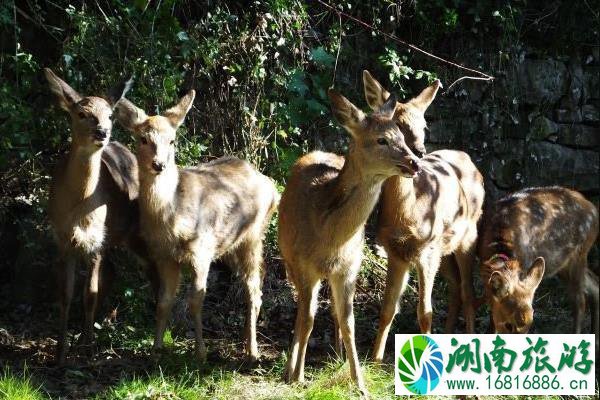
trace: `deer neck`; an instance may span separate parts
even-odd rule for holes
[[[100,180],[100,175],[102,159],[102,147],[92,153],[77,146],[73,146],[68,156],[67,169],[67,177],[66,181],[70,191],[74,194],[73,198],[77,198],[81,200],[88,198],[95,192]]]
[[[168,218],[172,213],[174,208],[176,191],[179,181],[179,172],[175,162],[167,166],[160,174],[156,175],[150,172],[140,170],[140,204],[143,211],[149,214],[159,216],[163,218]]]
[[[397,200],[399,206],[398,211],[405,221],[414,220],[414,216],[416,201],[416,192],[413,178],[408,178],[400,176],[393,176],[394,183],[393,188],[394,191],[393,195]]]
[[[382,175],[367,174],[360,168],[361,164],[350,151],[346,158],[345,163],[339,175],[331,182],[331,186],[327,190],[327,197],[331,199],[328,203],[328,207],[324,212],[324,224],[332,241],[342,245],[352,238],[357,232],[363,228],[378,199],[382,184],[386,177]]]

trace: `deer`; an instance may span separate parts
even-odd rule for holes
[[[384,248],[388,256],[388,265],[384,297],[380,314],[378,333],[373,348],[373,358],[377,363],[383,360],[387,338],[393,319],[399,310],[399,303],[408,282],[410,268],[415,266],[418,276],[419,298],[417,312],[419,327],[422,333],[431,333],[433,308],[431,298],[435,279],[441,263],[450,282],[450,294],[458,292],[450,301],[446,330],[452,331],[462,303],[467,332],[474,332],[475,306],[472,272],[476,254],[477,226],[481,216],[485,193],[482,176],[466,152],[451,150],[441,150],[425,154],[424,131],[426,124],[424,115],[442,84],[437,80],[414,98],[405,103],[398,102],[394,103],[393,120],[419,156],[420,173],[411,179],[401,175],[392,176],[383,183],[377,227],[377,240]],[[366,101],[373,110],[389,100],[390,95],[368,71],[363,71],[363,82]]]
[[[301,157],[293,166],[279,206],[278,241],[288,278],[297,291],[297,312],[293,338],[284,378],[289,382],[300,382],[304,380],[304,368],[307,344],[312,329],[317,308],[318,291],[322,280],[327,280],[331,288],[334,315],[340,330],[345,350],[349,361],[351,376],[362,395],[366,397],[368,393],[360,367],[355,342],[353,300],[357,275],[361,265],[364,240],[364,226],[378,199],[382,183],[391,176],[400,174],[412,180],[420,172],[420,162],[407,145],[401,131],[392,118],[396,101],[393,95],[373,113],[367,115],[334,89],[329,89],[328,93],[334,116],[350,136],[349,150],[344,156],[318,151],[311,152]]]
[[[496,333],[527,333],[531,327],[534,315],[533,302],[537,288],[543,280],[558,275],[567,285],[573,313],[573,333],[581,333],[587,298],[590,307],[592,319],[591,328],[596,337],[597,348],[599,330],[598,319],[599,301],[598,278],[588,267],[588,253],[598,237],[599,221],[597,208],[581,194],[571,189],[555,186],[523,189],[499,199],[491,212],[486,212],[484,228],[479,246],[480,273],[485,289],[485,297],[491,309],[492,327]]]
[[[256,334],[256,325],[261,305],[261,289],[264,272],[262,263],[263,239],[267,225],[278,204],[279,196],[274,183],[247,162],[234,157],[225,157],[193,167],[179,168],[175,161],[176,132],[193,104],[196,90],[190,90],[177,104],[159,115],[150,116],[127,99],[123,98],[116,109],[117,121],[136,138],[136,155],[139,167],[140,195],[140,217],[141,235],[147,243],[158,270],[160,286],[156,311],[156,330],[153,349],[156,354],[163,346],[164,333],[176,294],[183,265],[190,265],[193,276],[188,302],[195,329],[195,356],[204,363],[207,352],[203,336],[202,311],[210,265],[213,260],[221,259],[240,276],[245,287],[247,306],[245,330],[246,356],[251,361],[256,361],[259,356]]]
[[[151,283],[156,286],[153,266],[144,258],[145,247],[138,233],[138,196],[137,161],[131,152],[123,145],[110,139],[112,128],[112,115],[115,105],[131,86],[131,80],[117,87],[105,98],[94,96],[83,96],[56,75],[52,70],[45,68],[44,73],[51,91],[56,98],[59,106],[71,116],[71,144],[69,150],[58,162],[52,175],[48,206],[48,214],[57,247],[58,284],[59,292],[59,335],[56,355],[57,365],[64,365],[68,349],[67,332],[70,307],[74,291],[75,271],[78,264],[84,264],[88,272],[83,294],[85,318],[82,343],[89,345],[93,338],[93,328],[96,310],[100,299],[108,290],[114,272],[103,266],[103,257],[107,249],[114,246],[120,246],[135,251],[149,266],[147,272]]]

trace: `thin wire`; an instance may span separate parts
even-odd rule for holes
[[[335,81],[339,57],[342,43],[343,29],[341,15],[338,15],[339,19],[339,28],[340,32],[339,33],[339,38],[337,52],[335,62],[333,75],[333,79],[331,85],[332,86],[334,85]]]
[[[468,76],[464,76],[451,83],[445,93],[446,93],[457,83],[463,80],[468,79],[491,81],[495,79],[494,77],[478,70],[466,67],[433,54],[403,40],[392,34],[387,33],[357,18],[338,9],[322,0],[317,0],[318,3],[335,12],[339,15],[351,20],[365,27],[399,43],[407,47],[439,61],[453,66],[457,68],[471,72],[480,75],[479,77]]]

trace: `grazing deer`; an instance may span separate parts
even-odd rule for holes
[[[333,90],[329,90],[333,113],[338,121],[351,135],[351,144],[346,157],[317,151],[305,155],[295,163],[280,203],[279,212],[279,244],[286,267],[288,278],[293,284],[297,292],[298,309],[292,346],[286,369],[286,380],[291,381],[303,381],[306,349],[317,308],[317,298],[321,280],[327,279],[331,287],[334,311],[349,361],[352,377],[363,394],[367,393],[359,364],[354,337],[353,299],[357,275],[361,264],[365,222],[377,202],[383,180],[399,173],[411,180],[419,171],[419,161],[406,144],[402,132],[391,119],[396,101],[393,96],[374,113],[367,116],[344,97]]]
[[[117,110],[118,121],[137,138],[137,157],[139,166],[141,234],[150,247],[150,254],[156,262],[160,279],[160,290],[157,307],[157,322],[154,350],[162,348],[164,333],[179,283],[181,264],[190,264],[194,275],[189,301],[190,310],[194,320],[197,356],[204,362],[206,353],[202,330],[202,308],[205,295],[207,278],[211,261],[221,257],[240,275],[245,286],[248,304],[245,333],[247,355],[252,361],[258,357],[258,347],[256,339],[256,323],[261,305],[263,269],[262,265],[263,235],[269,220],[277,205],[279,196],[272,181],[257,171],[247,162],[231,157],[226,157],[192,168],[178,168],[175,162],[175,150],[176,130],[182,123],[193,102],[196,93],[192,90],[175,106],[156,116],[147,116],[145,112],[126,99],[120,101]]]
[[[525,189],[504,197],[496,203],[494,212],[485,216],[485,226],[480,243],[479,256],[482,261],[480,273],[485,286],[486,297],[491,309],[494,329],[499,333],[527,333],[533,321],[533,296],[542,279],[557,275],[569,284],[568,294],[571,299],[573,308],[573,332],[581,333],[586,302],[586,298],[590,305],[592,316],[592,329],[598,343],[598,305],[599,301],[598,278],[588,267],[587,256],[598,235],[599,223],[597,208],[578,192],[560,187],[547,187]]]
[[[67,326],[73,291],[76,264],[81,260],[87,265],[88,275],[84,290],[84,305],[85,313],[84,342],[89,344],[93,336],[93,327],[99,292],[104,292],[108,283],[102,281],[102,255],[107,248],[116,245],[125,246],[137,251],[142,256],[145,247],[137,234],[138,221],[137,200],[138,193],[137,162],[132,153],[118,142],[109,142],[112,128],[111,117],[115,103],[129,90],[130,82],[112,92],[107,99],[93,96],[83,97],[47,68],[44,72],[52,92],[56,97],[61,108],[70,114],[72,122],[70,150],[57,165],[52,178],[48,210],[58,249],[60,301],[60,318],[57,360],[59,365],[64,364],[67,350]],[[148,270],[152,281],[152,268]]]
[[[434,281],[442,259],[446,255],[447,270],[453,271],[455,262],[460,273],[460,298],[450,304],[447,329],[452,329],[461,302],[464,308],[467,331],[474,332],[474,307],[472,274],[477,236],[477,223],[481,215],[484,197],[483,178],[466,153],[452,150],[441,150],[426,155],[420,160],[421,172],[411,180],[401,175],[388,178],[383,185],[378,223],[378,239],[388,253],[388,268],[385,293],[380,317],[378,334],[374,345],[373,356],[376,361],[382,361],[389,330],[408,280],[408,269],[415,265],[419,278],[419,302],[417,312],[421,332],[430,333],[432,324],[432,306],[431,299]],[[421,154],[426,151],[423,143],[425,123],[424,114],[436,95],[440,82],[436,81],[416,97],[405,103],[396,103],[393,115],[394,122],[415,149]],[[389,93],[365,70],[363,78],[366,99],[371,108],[376,108],[388,100]],[[450,280],[451,286],[456,285],[458,276]]]

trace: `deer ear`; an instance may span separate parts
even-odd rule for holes
[[[363,81],[365,98],[370,108],[374,110],[382,106],[385,102],[390,96],[390,93],[384,89],[380,83],[372,76],[368,70],[363,70]]]
[[[129,131],[135,133],[138,126],[146,121],[148,117],[144,111],[133,104],[132,102],[125,98],[121,98],[115,105],[114,109],[116,118],[123,127]]]
[[[163,116],[167,118],[172,126],[176,129],[183,123],[185,117],[191,108],[195,97],[195,90],[190,90],[179,102],[178,104],[164,112]]]
[[[379,108],[378,113],[388,118],[392,118],[396,109],[397,101],[396,96],[392,94],[388,98],[383,105]]]
[[[417,96],[408,102],[412,104],[417,107],[420,111],[424,113],[433,101],[439,89],[443,86],[438,78],[432,84],[427,87]]]
[[[107,96],[110,104],[115,108],[117,103],[126,96],[127,92],[132,88],[134,80],[134,76],[131,76],[128,80],[124,80],[108,91]]]
[[[72,106],[81,100],[82,96],[65,82],[54,74],[52,70],[48,68],[44,68],[44,73],[47,80],[49,84],[50,89],[57,97],[59,105],[66,111],[70,111]]]
[[[494,271],[491,275],[489,279],[488,284],[490,290],[493,296],[498,299],[501,299],[505,297],[509,294],[509,284],[505,277],[498,271]]]
[[[536,290],[540,283],[543,278],[545,270],[545,261],[543,257],[538,257],[533,263],[530,268],[525,279],[525,282],[529,289]]]
[[[332,111],[337,121],[349,131],[353,136],[355,131],[355,130],[361,126],[365,119],[365,114],[350,102],[350,101],[333,89],[329,89],[328,95],[332,104]]]

